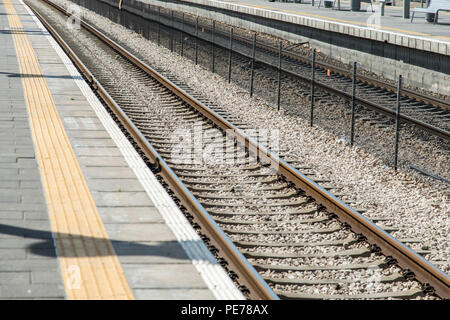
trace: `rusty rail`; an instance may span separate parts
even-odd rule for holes
[[[237,140],[243,142],[249,151],[253,150],[262,161],[270,163],[273,167],[277,167],[280,173],[326,208],[330,212],[334,213],[343,221],[349,224],[355,232],[363,234],[369,241],[379,246],[383,254],[393,257],[399,266],[412,272],[419,281],[429,284],[440,297],[450,299],[450,280],[449,276],[399,241],[394,238],[376,225],[297,170],[262,146],[258,144],[229,122],[185,92],[176,85],[103,34],[98,30],[80,19],[81,25],[159,82],[188,104],[224,130],[231,129],[236,133]],[[274,299],[278,298],[213,220],[206,211],[165,162],[104,89],[58,34],[43,18],[40,14],[33,10],[36,15],[60,44],[84,74],[86,78],[113,111],[151,162],[160,168],[160,173],[185,206],[194,216],[215,245],[219,247],[222,255],[231,262],[239,277],[240,282],[246,285],[251,293],[251,297],[257,299]],[[66,10],[48,0],[41,0],[67,15]]]

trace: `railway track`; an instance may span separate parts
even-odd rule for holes
[[[231,123],[240,119],[228,118],[225,110],[202,103],[171,75],[164,76],[136,58],[122,47],[85,22],[81,22],[83,29],[73,34],[65,28],[65,20],[55,14],[55,8],[62,14],[67,14],[64,9],[47,0],[42,0],[48,7],[28,2],[33,11],[80,69],[87,80],[108,107],[146,161],[166,182],[184,208],[187,216],[212,251],[251,299],[298,298],[413,298],[434,293],[443,298],[449,298],[449,277],[376,225],[335,197],[308,176],[308,168],[293,167],[256,141],[262,134],[253,131],[253,139]],[[234,150],[224,156],[219,150]],[[198,134],[203,141],[197,150]]]
[[[442,138],[446,141],[450,141],[450,102],[412,90],[404,88],[400,97],[401,109],[401,121],[415,126]],[[364,116],[370,116],[377,125],[392,125],[395,116],[397,89],[394,85],[357,72],[356,78],[355,103],[377,113],[379,119],[374,119],[374,114],[366,111]],[[322,62],[315,61],[315,85],[319,91],[317,98],[326,101],[335,101],[337,96],[349,103],[352,99],[352,70],[339,67]],[[172,28],[194,39],[198,38],[197,46],[202,46],[202,50],[209,53],[213,39],[211,25],[204,23],[198,25],[199,32],[197,32],[193,18],[180,20],[175,14],[173,22],[170,15],[161,13],[159,20],[168,38]],[[304,96],[310,97],[311,69],[311,58],[303,53],[288,50],[283,52],[282,74],[290,80],[296,80],[304,84],[299,89]],[[276,71],[279,63],[278,48],[272,43],[259,39],[256,44],[255,57],[255,63],[261,67]],[[252,39],[233,34],[233,60],[239,63],[252,60]],[[229,48],[229,34],[226,29],[216,27],[214,34],[215,54],[227,57]],[[257,70],[266,77],[268,72]]]

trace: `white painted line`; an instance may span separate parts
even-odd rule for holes
[[[81,76],[76,68],[68,57],[28,7],[20,0],[41,30],[45,32],[46,37],[61,59],[75,82],[93,109],[97,116],[120,150],[128,164],[133,171],[157,209],[191,260],[196,269],[201,275],[208,287],[217,299],[230,300],[241,300],[246,299],[236,287],[225,271],[218,263],[214,257],[207,248],[173,200],[159,183],[156,178],[112,119],[101,103]]]

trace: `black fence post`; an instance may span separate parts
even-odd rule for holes
[[[395,140],[394,161],[394,170],[397,171],[398,155],[399,134],[400,128],[400,101],[401,95],[402,81],[402,77],[400,74],[398,79],[397,96],[397,106],[396,110],[395,127]]]
[[[195,32],[196,32],[195,43],[195,65],[199,64],[198,63],[198,24],[199,18],[197,15],[196,19]]]
[[[253,91],[254,73],[255,53],[256,49],[256,33],[254,33],[253,36],[253,45],[252,54],[251,69],[250,86],[250,97],[254,96],[253,95]]]
[[[316,51],[317,50],[313,49],[312,58],[311,77],[311,97],[310,116],[310,124],[311,128],[313,126],[314,106],[314,97],[315,93],[314,91],[315,69],[315,59]]]
[[[212,38],[211,55],[211,72],[214,73],[215,71],[215,20],[213,20],[212,29]]]
[[[354,135],[355,115],[355,103],[356,83],[356,68],[357,64],[355,61],[353,64],[353,68],[352,87],[352,93],[351,112],[351,122],[350,141],[350,145],[353,146],[354,142]]]
[[[170,39],[170,47],[172,53],[174,50],[174,13],[172,9],[171,12],[171,22]]]
[[[279,56],[278,75],[278,79],[277,98],[277,110],[280,110],[281,92],[281,77],[282,59],[282,43],[280,40],[279,45]]]
[[[181,47],[180,52],[181,50],[180,54],[182,58],[184,54],[184,18],[185,20],[184,15],[184,11],[182,14],[182,18],[181,35]]]
[[[158,19],[157,28],[158,26],[157,31],[157,43],[159,47],[160,45],[160,32],[161,26],[160,28],[161,18],[161,7],[158,7]]]
[[[230,35],[229,52],[229,57],[228,74],[228,83],[231,83],[231,79],[232,63],[232,56],[233,38],[233,28],[231,28],[230,31]]]

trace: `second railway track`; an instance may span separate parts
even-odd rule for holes
[[[226,110],[212,110],[187,93],[181,82],[177,85],[136,58],[119,45],[82,21],[83,29],[75,33],[65,28],[64,10],[56,6],[42,6],[34,3],[28,3],[74,61],[126,130],[143,156],[155,167],[189,212],[187,216],[204,235],[204,239],[223,261],[251,298],[319,298],[405,298],[426,297],[433,293],[444,298],[450,297],[448,276],[332,195],[306,176],[306,172],[300,172],[246,136],[218,113]],[[196,132],[201,135],[204,142],[210,147],[208,155],[214,159],[214,151],[232,149],[232,156],[217,164],[197,160],[204,156],[203,144],[199,148],[201,155],[195,153],[197,140],[192,135]],[[230,140],[224,132],[231,128],[235,136]],[[187,157],[184,146],[192,146],[193,153]],[[55,7],[61,11],[55,16]]]

